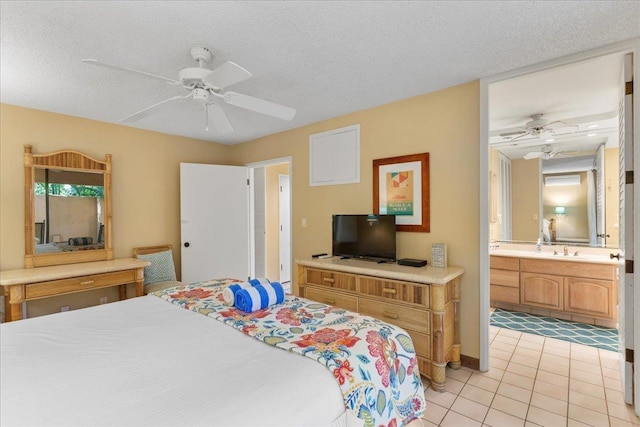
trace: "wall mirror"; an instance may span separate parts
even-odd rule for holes
[[[625,139],[624,124],[627,117],[625,106],[624,53],[612,53],[491,83],[486,91],[489,103],[490,191],[490,237],[492,241],[535,242],[539,239],[549,243],[614,248],[619,246],[619,207],[624,199],[624,189],[619,186],[621,162],[625,151],[618,148]]]
[[[94,159],[78,151],[61,151],[45,154],[33,154],[31,145],[25,145],[24,157],[25,179],[25,268],[113,259],[111,232],[111,155],[106,155],[104,161]]]
[[[583,246],[616,248],[619,244],[618,210],[619,202],[618,171],[618,148],[609,148],[603,143],[591,151],[576,151],[557,158],[543,159],[508,158],[501,152],[493,153],[498,159],[497,163],[507,163],[509,167],[496,168],[495,198],[491,201],[498,206],[508,204],[508,208],[493,215],[494,240],[506,242],[536,242],[539,237],[543,243]],[[510,180],[504,180],[505,172],[510,173]]]

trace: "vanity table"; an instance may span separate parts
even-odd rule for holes
[[[119,286],[120,300],[126,299],[126,284],[135,282],[136,288],[136,296],[143,296],[144,267],[149,266],[150,262],[134,258],[124,258],[112,260],[33,268],[0,271],[0,284],[2,288],[5,306],[5,322],[23,319],[22,303],[39,299],[62,295],[115,286]]]
[[[136,296],[142,296],[144,269],[150,262],[133,258],[114,259],[112,235],[112,160],[110,154],[106,154],[102,160],[74,150],[66,150],[43,154],[34,153],[31,145],[24,145],[24,193],[25,213],[24,217],[25,243],[24,268],[0,271],[0,283],[5,305],[5,321],[11,321],[23,318],[22,306],[24,302],[115,286],[120,286],[120,299],[126,299],[126,285],[134,282],[136,286]]]

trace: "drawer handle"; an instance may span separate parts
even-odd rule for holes
[[[325,299],[324,301],[326,304],[333,305],[335,304],[335,300],[331,299]]]
[[[398,319],[398,315],[394,313],[386,311],[383,311],[383,316],[387,317],[388,318],[394,319]]]
[[[394,295],[398,292],[397,291],[396,289],[388,288],[383,288],[382,291],[385,294],[389,294]]]
[[[325,277],[324,276],[323,281],[331,283],[333,283],[336,281],[332,278],[329,278]]]
[[[89,285],[94,283],[94,280],[86,280],[88,281],[84,281],[80,282],[80,285]]]

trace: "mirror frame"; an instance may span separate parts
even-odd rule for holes
[[[94,159],[78,151],[66,150],[43,154],[32,154],[32,145],[24,145],[24,152],[25,226],[25,250],[24,267],[28,268],[96,261],[109,260],[113,259],[112,232],[112,222],[111,175],[112,167],[110,154],[106,154],[104,161]],[[103,174],[105,212],[104,231],[105,245],[103,249],[35,254],[35,207],[34,184],[35,168],[52,168],[73,171]]]

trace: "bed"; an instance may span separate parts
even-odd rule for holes
[[[217,280],[160,291],[146,296],[69,312],[2,324],[0,338],[0,426],[194,426],[201,425],[230,426],[340,426],[373,425],[374,420],[361,410],[348,409],[343,381],[355,390],[357,382],[349,379],[376,367],[380,372],[382,357],[396,357],[390,366],[398,368],[406,387],[399,386],[398,375],[389,375],[395,400],[411,404],[399,407],[403,415],[384,426],[421,425],[420,417],[424,411],[424,393],[417,369],[401,356],[412,355],[400,350],[351,366],[351,371],[333,370],[302,354],[311,347],[284,341],[269,345],[257,338],[261,327],[219,302],[222,289],[232,281]],[[289,295],[283,304],[287,307],[304,307],[297,311],[323,321],[322,312],[333,325],[346,325],[344,318],[351,318],[353,314]],[[385,404],[383,394],[371,387],[371,392],[360,395],[370,407],[392,414],[390,393]],[[293,330],[306,340],[305,319],[298,326],[290,315],[284,323],[286,329],[270,329],[264,342]],[[348,341],[341,341],[341,352],[357,353]],[[275,312],[271,318],[263,312],[264,325],[273,325]],[[360,322],[371,322],[370,318],[358,317]],[[395,334],[402,329],[392,327]]]

